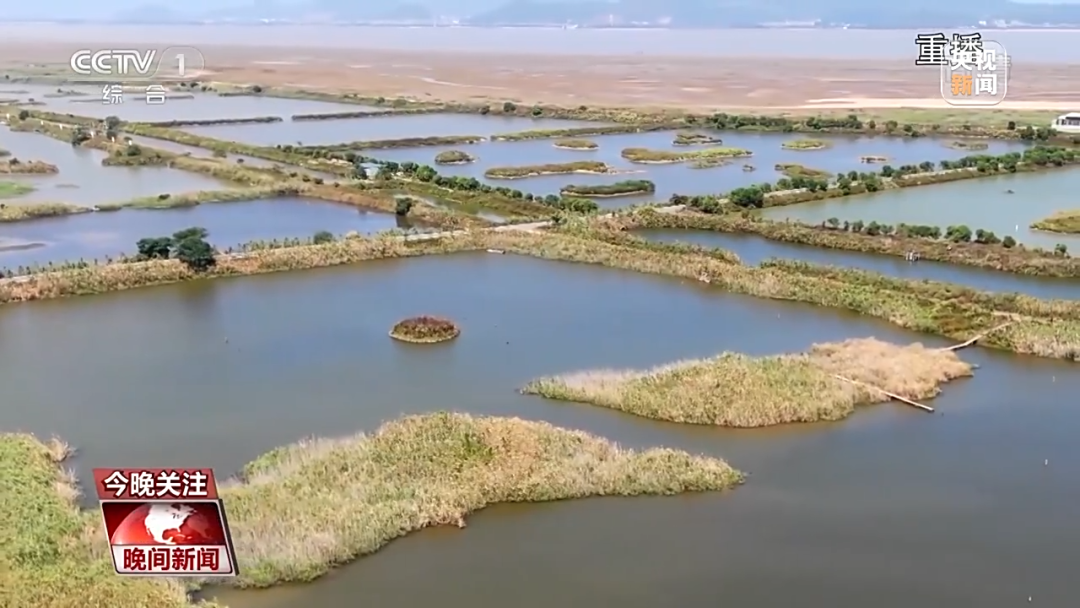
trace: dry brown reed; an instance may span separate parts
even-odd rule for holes
[[[648,370],[596,370],[537,379],[524,386],[522,392],[559,400],[590,403],[649,418],[682,423],[743,427],[761,427],[787,423],[837,420],[851,415],[855,406],[888,400],[882,392],[839,380],[837,375],[915,400],[937,396],[940,384],[971,374],[972,367],[952,352],[926,348],[920,344],[899,346],[874,339],[856,339],[839,343],[814,345],[808,353],[755,358],[727,352],[711,359],[682,361]]]

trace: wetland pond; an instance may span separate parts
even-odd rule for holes
[[[650,240],[688,243],[713,248],[721,248],[735,253],[746,265],[757,265],[770,258],[783,258],[817,264],[860,269],[905,279],[942,281],[986,291],[1009,293],[1016,292],[1044,299],[1080,299],[1080,279],[1037,277],[923,260],[916,263],[907,262],[901,257],[847,251],[772,241],[758,235],[725,233],[703,230],[650,229],[634,231],[637,235]]]
[[[227,189],[234,185],[200,174],[160,166],[138,167],[105,167],[100,164],[108,155],[103,151],[73,146],[42,134],[26,132],[13,132],[6,129],[0,132],[0,148],[10,151],[12,156],[22,160],[39,160],[56,165],[60,173],[48,175],[0,175],[0,181],[11,181],[34,186],[34,191],[16,198],[4,199],[3,204],[18,205],[22,203],[63,202],[86,206],[119,202],[158,194]]]
[[[255,145],[271,146],[281,144],[323,145],[340,144],[349,142],[442,136],[460,136],[471,135],[487,137],[495,134],[521,131],[589,127],[604,124],[595,122],[506,116],[483,116],[476,114],[415,114],[411,115],[332,120],[291,121],[263,124],[242,124],[184,127],[184,131],[205,136]],[[380,151],[369,151],[370,155],[378,157]]]
[[[405,218],[331,202],[291,197],[277,199],[203,204],[192,207],[168,209],[125,209],[114,212],[95,212],[0,225],[0,266],[11,269],[32,264],[97,259],[104,261],[105,257],[136,253],[136,243],[140,238],[164,236],[195,225],[209,231],[208,240],[217,247],[224,248],[255,240],[269,240],[300,237],[309,239],[316,231],[325,230],[339,236],[351,231],[368,234],[395,228],[410,228],[414,225]]]
[[[371,151],[370,155],[381,159],[433,165],[443,174],[473,177],[492,185],[502,185],[538,194],[554,194],[567,184],[609,184],[628,179],[652,180],[656,185],[655,195],[602,198],[596,200],[603,208],[616,208],[653,200],[668,200],[672,194],[717,194],[752,184],[775,181],[784,176],[774,169],[777,164],[796,163],[834,173],[852,171],[880,170],[881,165],[860,163],[860,157],[866,155],[886,155],[893,166],[961,158],[969,153],[944,146],[947,140],[920,138],[822,136],[833,145],[825,150],[804,151],[784,149],[782,143],[804,137],[796,134],[719,132],[724,146],[751,150],[754,156],[720,167],[694,169],[689,162],[666,164],[634,164],[620,157],[623,148],[637,147],[684,152],[707,148],[711,146],[673,146],[675,131],[590,137],[600,148],[589,151],[566,150],[553,147],[554,139],[517,142],[489,142],[468,146],[445,146]],[[485,170],[492,167],[548,164],[588,160],[604,162],[617,169],[634,173],[603,175],[554,175],[515,180],[492,180],[484,177]],[[463,150],[477,157],[478,161],[465,165],[434,165],[433,158],[440,152],[452,149]],[[1025,148],[1018,142],[991,141],[987,153],[998,154]],[[365,121],[402,120],[398,118],[365,119]],[[756,171],[743,171],[745,163],[755,167]]]
[[[887,224],[900,223],[934,225],[944,229],[950,225],[968,225],[972,230],[981,229],[993,231],[998,237],[1011,236],[1018,242],[1051,250],[1059,243],[1065,244],[1072,253],[1080,252],[1080,235],[1043,232],[1030,229],[1031,224],[1058,211],[1078,208],[1077,195],[1080,191],[1080,169],[1067,168],[1035,173],[1024,173],[988,177],[923,187],[891,190],[863,196],[855,196],[766,209],[762,212],[765,217],[776,220],[792,219],[816,225],[834,217],[842,221],[874,221]]]
[[[415,533],[312,584],[261,591],[207,590],[234,608],[450,605],[486,608],[607,605],[714,607],[721,598],[736,606],[826,605],[844,608],[967,605],[994,608],[1021,605],[1029,595],[1042,606],[1066,606],[1075,599],[1074,564],[1080,561],[1080,528],[1074,524],[1080,489],[1076,364],[1022,357],[976,348],[963,351],[963,358],[979,365],[975,378],[947,384],[932,416],[894,403],[868,407],[839,423],[740,431],[660,423],[592,406],[551,402],[517,394],[516,389],[536,376],[584,368],[649,366],[731,350],[757,355],[806,349],[811,343],[869,336],[899,342],[946,343],[863,317],[802,304],[746,298],[688,281],[514,256],[480,254],[376,262],[302,272],[195,282],[100,295],[0,307],[0,383],[19,389],[0,408],[0,427],[62,436],[80,450],[72,464],[84,480],[92,466],[133,461],[146,466],[212,466],[224,475],[268,450],[303,437],[368,430],[403,414],[446,409],[523,417],[594,432],[632,447],[664,445],[723,457],[751,474],[747,485],[729,493],[497,506],[470,517],[466,530],[441,528]],[[464,328],[457,341],[430,347],[400,344],[386,335],[395,321],[417,314],[447,315]]]

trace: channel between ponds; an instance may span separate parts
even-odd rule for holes
[[[266,608],[302,605],[343,608],[359,604],[472,606],[596,604],[616,598],[630,608],[712,605],[719,587],[738,605],[783,605],[810,601],[851,608],[874,605],[899,608],[947,597],[973,605],[1002,606],[1030,595],[1049,605],[1063,605],[1074,594],[1070,565],[1080,560],[1080,529],[1073,525],[1080,490],[1080,445],[1074,439],[1080,378],[1073,364],[974,348],[960,354],[978,367],[975,378],[947,384],[932,416],[890,403],[867,407],[843,422],[747,431],[659,423],[592,406],[550,402],[515,392],[536,376],[596,367],[644,367],[731,350],[757,355],[805,350],[812,343],[861,337],[944,346],[946,342],[842,311],[734,295],[692,281],[507,255],[480,253],[364,263],[346,267],[180,284],[93,296],[0,307],[0,383],[21,388],[0,407],[0,427],[62,436],[80,450],[72,464],[85,481],[91,466],[109,462],[213,467],[224,475],[266,451],[305,436],[368,430],[403,414],[446,409],[542,420],[603,435],[630,447],[662,445],[723,457],[750,474],[748,484],[730,493],[499,506],[472,516],[467,527],[417,532],[312,584],[254,592],[208,589],[233,608]],[[397,320],[417,314],[446,315],[464,330],[456,341],[428,348],[398,343],[385,334]],[[913,568],[930,554],[949,568]]]

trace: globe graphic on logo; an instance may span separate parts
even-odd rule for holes
[[[111,543],[121,545],[220,545],[225,543],[223,531],[218,523],[217,514],[212,503],[186,504],[148,503],[140,506],[126,516],[112,534]]]

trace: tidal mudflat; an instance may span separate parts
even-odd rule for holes
[[[756,235],[722,233],[704,230],[640,230],[635,233],[647,239],[665,242],[680,242],[725,249],[735,253],[746,264],[756,265],[770,258],[784,258],[812,263],[861,269],[899,278],[948,282],[987,291],[1007,293],[1016,292],[1040,298],[1055,299],[1080,299],[1080,280],[1029,276],[921,260],[914,264],[901,258],[867,253],[845,251],[772,241]]]
[[[1032,223],[1060,211],[1076,207],[1075,193],[1080,191],[1080,170],[1063,169],[1044,172],[1004,175],[937,185],[930,187],[893,190],[870,195],[847,197],[763,210],[764,217],[776,220],[790,219],[818,224],[834,217],[842,221],[875,221],[888,224],[900,223],[934,225],[944,229],[951,225],[966,225],[973,229],[992,230],[998,237],[1011,236],[1018,242],[1051,250],[1059,243],[1065,244],[1070,251],[1080,251],[1080,235],[1059,234],[1036,231],[1029,228]]]
[[[589,151],[558,149],[553,144],[554,140],[537,140],[514,142],[486,142],[466,147],[454,146],[380,150],[372,154],[379,158],[401,162],[408,161],[431,165],[437,153],[453,149],[464,149],[478,158],[476,162],[464,165],[439,165],[439,173],[472,177],[493,185],[506,185],[484,177],[485,171],[494,166],[533,165],[588,160],[605,162],[622,170],[640,172],[629,175],[557,175],[532,178],[515,183],[514,187],[540,194],[556,194],[566,184],[611,184],[624,179],[648,179],[657,185],[655,196],[598,199],[598,203],[605,208],[614,208],[651,200],[666,200],[673,194],[705,194],[725,192],[735,188],[761,182],[774,182],[784,175],[774,169],[776,165],[796,163],[833,173],[853,171],[879,170],[880,166],[860,163],[861,155],[887,155],[892,166],[962,158],[966,153],[943,146],[941,142],[927,138],[905,139],[890,137],[821,137],[833,144],[824,150],[804,151],[784,149],[782,143],[798,138],[793,134],[720,132],[724,147],[742,148],[754,152],[752,157],[735,160],[726,166],[700,169],[693,168],[691,163],[655,164],[633,164],[619,156],[623,148],[640,147],[658,150],[684,151],[696,149],[673,145],[676,131],[589,137],[600,147]],[[989,153],[1001,153],[1023,149],[1024,145],[1017,142],[993,141]],[[743,164],[755,167],[754,171],[743,171]]]
[[[43,219],[0,226],[0,267],[10,268],[55,262],[99,259],[137,253],[135,245],[140,238],[170,235],[179,230],[195,225],[209,230],[209,241],[221,249],[256,240],[269,240],[291,238],[309,238],[316,232],[324,230],[339,236],[351,231],[368,234],[395,228],[409,228],[414,226],[405,218],[325,201],[287,197],[279,199],[205,204],[193,207],[158,210],[126,209],[114,212],[97,212]]]
[[[411,115],[337,120],[285,122],[262,124],[223,125],[186,127],[182,130],[201,135],[256,145],[298,144],[311,145],[343,144],[348,142],[458,135],[472,135],[486,137],[494,134],[530,130],[561,129],[597,126],[601,123],[552,119],[456,114],[419,114]],[[432,157],[427,159],[427,164],[432,162]]]
[[[13,157],[25,160],[40,160],[56,165],[59,169],[59,174],[42,176],[10,176],[10,180],[32,185],[36,190],[21,197],[4,200],[5,204],[16,205],[25,202],[64,202],[88,206],[159,194],[208,190],[219,190],[231,187],[228,183],[200,174],[158,166],[136,167],[105,167],[100,164],[108,153],[99,150],[77,147],[41,134],[5,130],[0,133],[0,147],[9,150]]]
[[[344,608],[365,601],[409,605],[439,601],[454,605],[503,606],[510,594],[528,607],[601,603],[614,597],[634,608],[670,603],[700,607],[715,601],[717,584],[739,604],[772,605],[811,600],[851,608],[870,604],[899,608],[949,597],[971,605],[1004,606],[1032,595],[1051,605],[1064,605],[1073,593],[1070,565],[1080,559],[1080,530],[1071,525],[1079,496],[1080,448],[1071,436],[1077,422],[1075,364],[969,348],[960,357],[979,366],[973,379],[952,382],[933,403],[943,417],[888,403],[866,408],[844,423],[739,431],[663,424],[592,406],[552,403],[515,393],[529,378],[575,369],[644,367],[731,350],[756,355],[805,350],[810,344],[872,335],[892,342],[941,345],[945,342],[841,311],[726,294],[695,282],[503,255],[466,254],[166,286],[90,297],[0,307],[0,381],[22,387],[18,402],[0,406],[0,426],[62,436],[80,449],[75,466],[85,480],[88,467],[100,462],[189,463],[227,473],[268,450],[307,435],[339,435],[409,413],[446,409],[538,419],[612,438],[629,447],[664,445],[722,457],[752,475],[747,486],[731,494],[496,507],[472,517],[466,531],[437,529],[414,534],[313,584],[256,592],[208,590],[234,608],[312,605]],[[458,340],[428,348],[400,344],[386,337],[387,328],[407,315],[444,314],[463,327]],[[954,565],[946,572],[895,567],[923,559],[928,551]],[[123,442],[115,441],[117,418],[129,429]],[[426,572],[426,585],[408,584],[418,571]],[[54,381],[57,368],[65,369],[65,382]],[[648,561],[635,549],[650,546]]]

